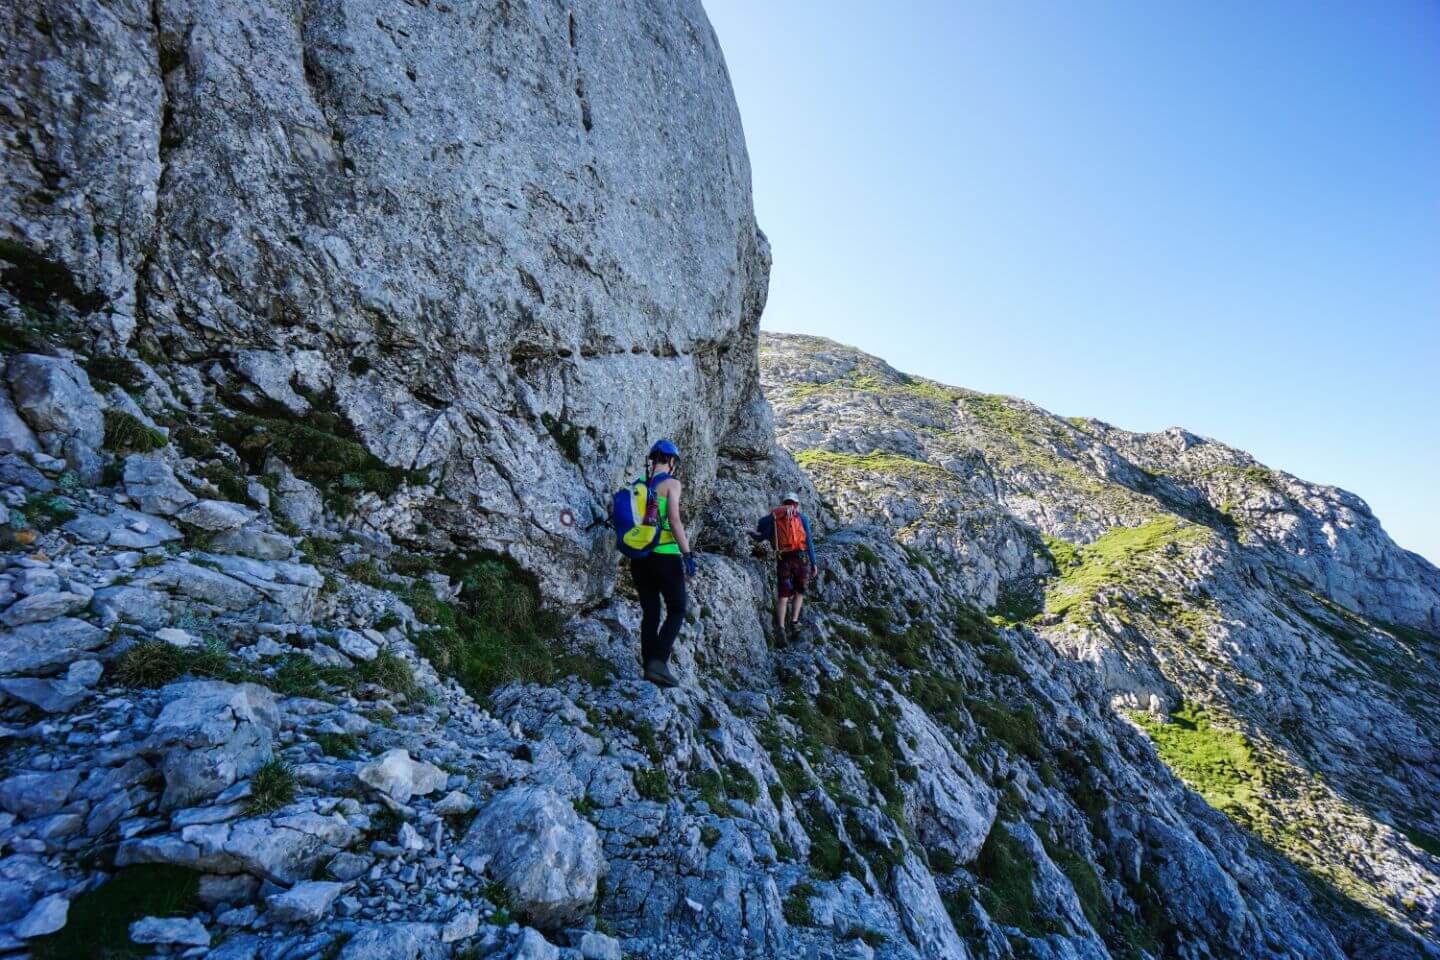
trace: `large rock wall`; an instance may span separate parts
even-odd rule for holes
[[[376,522],[396,535],[506,548],[540,573],[550,594],[571,601],[606,590],[613,567],[594,527],[607,491],[635,469],[652,439],[669,434],[684,446],[692,500],[709,499],[722,441],[765,412],[758,399],[754,344],[768,277],[769,249],[754,220],[743,134],[722,56],[700,4],[691,0],[424,2],[254,0],[50,1],[8,6],[3,16],[5,187],[0,193],[4,236],[72,271],[93,336],[116,352],[134,344],[148,357],[200,370],[225,398],[303,418],[317,405],[339,410],[371,450],[395,467],[431,470],[444,497],[407,499]]]

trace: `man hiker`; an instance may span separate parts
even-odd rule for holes
[[[696,575],[696,565],[680,513],[682,484],[674,475],[680,463],[679,449],[669,440],[659,440],[648,454],[645,481],[658,508],[657,520],[661,528],[658,542],[649,553],[631,558],[631,573],[642,611],[641,628],[641,648],[644,678],[662,688],[674,687],[679,683],[668,667],[675,640],[684,621],[686,609],[686,583]],[[662,599],[665,613],[661,623]]]
[[[776,550],[777,593],[776,622],[778,639],[782,642],[787,638],[787,630],[798,630],[807,585],[817,571],[808,519],[800,509],[798,493],[784,493],[781,505],[759,519],[751,538],[770,542]],[[793,607],[793,613],[787,628],[787,615]]]

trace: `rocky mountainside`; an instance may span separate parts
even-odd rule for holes
[[[1433,652],[1439,627],[1435,569],[1394,547],[1359,499],[1267,470],[1236,451],[1180,433],[1146,437],[915,379],[835,343],[758,335],[770,257],[750,207],[748,162],[719,47],[696,2],[45,0],[1,9],[0,492],[0,957],[182,956],[218,960],[603,960],[1317,957],[1438,956]],[[660,432],[680,441],[702,570],[674,665],[685,686],[664,693],[637,679],[637,610],[599,517],[604,500]],[[815,519],[824,571],[800,642],[778,646],[768,629],[771,566],[742,533],[783,488],[799,488]]]
[[[776,335],[762,341],[762,368],[783,444],[813,476],[819,490],[844,521],[881,530],[998,620],[1039,636],[1056,652],[1089,668],[1109,705],[1143,729],[1175,774],[1271,852],[1295,864],[1318,885],[1416,932],[1430,931],[1440,884],[1440,734],[1440,678],[1432,667],[1440,645],[1440,570],[1394,544],[1360,498],[1267,468],[1242,452],[1178,429],[1137,435],[1092,419],[1063,419],[1019,399],[977,393],[908,376],[867,355],[823,339]]]

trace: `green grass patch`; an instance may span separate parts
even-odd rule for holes
[[[811,448],[795,454],[795,461],[807,470],[837,470],[896,476],[928,475],[949,478],[951,473],[938,465],[876,450],[868,454],[839,453],[818,448]]]
[[[1018,709],[996,700],[968,700],[966,705],[974,719],[979,723],[996,739],[1001,742],[1014,754],[1039,762],[1044,756],[1044,742],[1040,731],[1038,715],[1033,705],[1028,703]]]
[[[1262,766],[1244,735],[1236,731],[1215,726],[1203,709],[1192,704],[1184,704],[1172,714],[1168,724],[1145,712],[1133,712],[1128,715],[1147,732],[1161,758],[1179,778],[1204,798],[1211,806],[1248,824],[1256,824],[1260,815],[1260,797],[1265,787]]]
[[[1170,545],[1197,542],[1207,536],[1204,528],[1184,523],[1177,517],[1162,514],[1136,527],[1114,527],[1091,544],[1079,548],[1062,563],[1056,552],[1060,541],[1050,541],[1049,549],[1060,567],[1057,577],[1052,580],[1047,591],[1045,610],[1050,616],[1065,617],[1076,611],[1103,589],[1125,583],[1140,565],[1160,550]]]
[[[963,398],[963,409],[981,423],[986,429],[1025,439],[1038,432],[1032,423],[1033,415],[1015,405],[1015,401],[1001,395],[975,395]]]
[[[819,758],[818,748],[831,748],[847,754],[862,770],[887,803],[899,803],[904,799],[897,779],[899,748],[893,717],[879,707],[870,692],[853,677],[844,681],[834,681],[821,677],[820,691],[813,701],[796,691],[790,691],[780,703],[780,710],[792,719],[804,733],[810,753]]]
[[[1411,843],[1433,856],[1440,859],[1440,837],[1421,828],[1414,826],[1399,825],[1397,829],[1404,834]]]
[[[1011,626],[1029,621],[1044,611],[1043,597],[1033,585],[1005,582],[997,593],[997,598],[989,613],[999,625]]]
[[[439,602],[428,589],[412,591],[407,597],[417,616],[431,625],[416,638],[416,647],[440,673],[456,678],[474,697],[481,698],[500,685],[511,682],[550,683],[565,670],[597,677],[605,671],[593,662],[572,657],[556,659],[548,643],[558,635],[563,622],[557,614],[544,608],[536,579],[508,558],[493,554],[482,554],[451,564],[447,572],[462,583],[457,603]]]
[[[27,497],[24,504],[15,511],[20,514],[21,526],[32,527],[37,530],[46,531],[75,519],[79,515],[69,501],[59,495],[34,493]]]
[[[373,660],[356,662],[352,667],[322,666],[303,654],[291,653],[281,657],[275,676],[267,682],[278,694],[324,700],[330,687],[352,693],[364,684],[375,684],[411,699],[418,697],[423,691],[409,664],[389,649],[381,650]]]
[[[1108,900],[1102,880],[1092,864],[1081,855],[1062,844],[1046,839],[1042,838],[1048,856],[1067,878],[1075,892],[1087,920],[1093,929],[1100,931],[1104,929],[1109,911]]]
[[[199,472],[201,476],[216,487],[222,498],[232,502],[244,504],[248,502],[248,483],[245,477],[218,460],[205,465]]]
[[[105,449],[118,452],[149,452],[160,449],[168,445],[169,441],[165,434],[147,425],[137,417],[125,411],[107,408],[103,413],[104,427],[103,445]]]
[[[339,667],[322,667],[307,656],[297,653],[289,653],[280,658],[275,676],[267,682],[278,693],[284,696],[296,696],[321,699],[325,696],[326,685],[347,689],[352,681],[348,671]]]
[[[239,683],[252,678],[249,673],[235,664],[221,645],[208,643],[195,647],[179,647],[161,640],[148,639],[135,642],[110,664],[109,669],[114,680],[125,686],[143,688],[157,688],[186,676],[202,679],[216,679]]]
[[[100,381],[114,384],[125,390],[138,390],[148,385],[147,381],[139,365],[127,358],[112,356],[96,356],[83,359],[82,366],[92,381]]]
[[[102,885],[81,895],[70,904],[67,925],[55,934],[30,941],[28,945],[35,960],[135,960],[153,955],[153,948],[132,943],[129,938],[128,925],[146,916],[171,917],[191,916],[204,908],[198,900],[199,874],[184,868],[168,865],[138,865],[121,870]]]

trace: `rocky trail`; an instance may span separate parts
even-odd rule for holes
[[[816,338],[759,333],[771,255],[751,209],[748,157],[718,42],[696,2],[44,1],[1,11],[0,201],[0,957],[255,960],[498,960],[1422,958],[1440,957],[1439,571],[1393,544],[1359,497],[1305,482],[1181,429],[1145,435],[906,375],[859,351]],[[604,504],[660,432],[677,439],[701,569],[673,666],[683,686],[663,692],[638,679],[638,609],[603,523]],[[744,533],[785,488],[802,491],[823,569],[798,641],[779,643],[769,627],[773,562]]]

